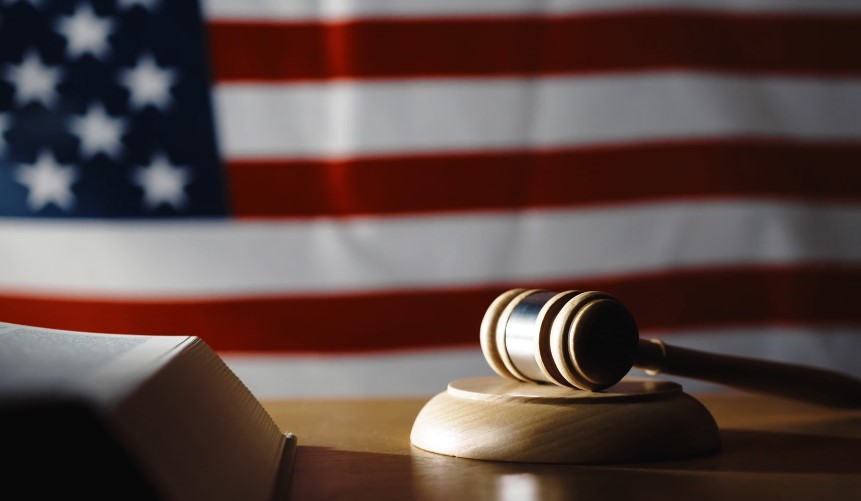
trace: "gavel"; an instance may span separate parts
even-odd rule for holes
[[[632,314],[620,300],[606,292],[573,290],[558,292],[536,289],[511,289],[499,295],[488,307],[481,324],[481,349],[488,364],[500,376],[526,382],[549,383],[581,390],[598,391],[611,387],[623,379],[633,367],[643,369],[647,375],[667,374],[713,382],[745,391],[760,392],[821,405],[849,408],[861,408],[861,380],[837,372],[801,365],[712,353],[670,345],[658,339],[640,339],[638,326]]]

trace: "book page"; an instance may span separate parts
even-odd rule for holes
[[[5,323],[0,323],[0,393],[25,393],[37,391],[66,392],[83,392],[105,399],[120,395],[128,391],[130,385],[138,384],[146,372],[155,370],[160,360],[187,340],[188,336],[158,336],[94,333],[52,329]]]
[[[112,335],[107,338],[103,335],[41,329],[11,324],[0,324],[0,384],[0,388],[21,388],[58,384],[81,378],[85,373],[115,357],[146,342],[147,336]]]

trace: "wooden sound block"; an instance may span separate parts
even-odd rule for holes
[[[683,391],[678,383],[646,379],[628,378],[601,392],[592,392],[547,384],[525,383],[501,377],[491,376],[455,380],[449,383],[447,390],[434,396],[417,415],[411,431],[411,442],[416,447],[439,454],[474,459],[512,462],[586,464],[635,462],[683,458],[716,452],[720,445],[718,427],[710,412],[697,400]]]

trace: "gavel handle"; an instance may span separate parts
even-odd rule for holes
[[[798,365],[711,353],[668,345],[659,340],[647,340],[641,339],[634,365],[652,375],[663,373],[718,383],[741,390],[765,393],[826,406],[848,408],[861,408],[861,380],[832,371]]]

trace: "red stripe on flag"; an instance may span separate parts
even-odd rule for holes
[[[760,197],[825,202],[861,202],[861,170],[857,166],[861,144],[807,144],[758,141],[688,142],[598,147],[543,152],[529,151],[448,154],[361,158],[345,160],[233,160],[228,163],[234,213],[239,217],[294,217],[387,214],[573,206],[650,200],[713,197]]]
[[[257,297],[199,300],[175,299],[170,300],[58,298],[6,294],[0,296],[0,318],[7,322],[95,332],[190,335],[200,336],[216,350],[235,352],[321,352],[336,353],[478,344],[478,327],[489,302],[508,287],[497,286],[458,290],[395,291],[354,295],[303,297]],[[861,294],[861,267],[801,267],[760,267],[688,270],[669,273],[548,283],[515,284],[511,287],[541,287],[553,290],[602,290],[615,295],[631,309],[642,331],[700,329],[734,326],[769,326],[782,325],[861,326],[861,312],[856,303]]]
[[[217,82],[318,80],[336,78],[390,78],[444,76],[519,75],[594,72],[667,68],[698,68],[757,73],[825,73],[837,75],[857,75],[861,70],[861,58],[845,58],[846,47],[861,47],[861,17],[853,15],[842,16],[735,14],[671,11],[661,12],[641,11],[636,12],[566,16],[411,19],[375,19],[333,23],[309,22],[211,20],[208,25],[214,75]]]

